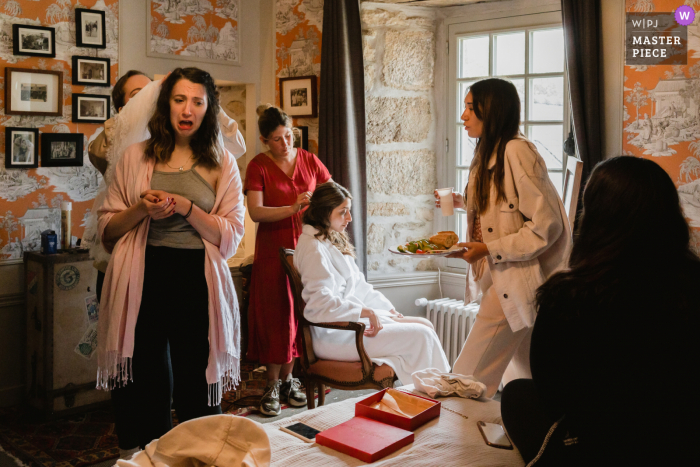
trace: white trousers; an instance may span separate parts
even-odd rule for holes
[[[479,283],[483,293],[481,304],[473,327],[452,369],[453,374],[470,375],[487,386],[486,397],[493,397],[497,391],[501,381],[505,384],[513,379],[524,378],[531,378],[529,355],[532,328],[526,328],[516,332],[512,331],[498,299],[493,283],[489,267],[485,264],[485,271]]]

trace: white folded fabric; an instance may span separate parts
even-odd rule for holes
[[[438,396],[444,397],[454,395],[465,398],[470,398],[475,399],[481,397],[486,392],[486,386],[477,380],[472,375],[467,376],[458,374],[441,372],[433,367],[428,369],[417,371],[412,374],[412,378],[416,389],[426,393],[431,398]]]

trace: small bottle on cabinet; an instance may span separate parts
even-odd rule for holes
[[[62,244],[62,249],[66,250],[71,248],[71,237],[72,239],[71,223],[72,203],[64,201],[61,204],[61,222]]]

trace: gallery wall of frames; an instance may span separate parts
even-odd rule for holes
[[[42,0],[27,2],[7,0],[0,11],[0,94],[0,139],[0,151],[3,159],[0,163],[0,263],[21,260],[22,252],[40,249],[40,231],[60,227],[60,201],[73,201],[73,237],[81,237],[102,176],[90,163],[87,153],[88,143],[102,131],[102,123],[112,115],[110,92],[118,74],[118,0]]]

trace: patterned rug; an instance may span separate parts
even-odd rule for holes
[[[26,409],[18,407],[0,409],[0,447],[20,460],[30,467],[83,467],[118,458],[117,438],[114,432],[113,416],[111,408],[101,409],[49,421],[33,420]],[[258,411],[258,405],[266,384],[264,371],[255,371],[257,364],[244,362],[241,365],[241,384],[235,390],[224,394],[221,405],[224,412],[240,416],[246,416]],[[174,423],[178,422],[174,414]],[[289,408],[283,404],[282,409]]]

